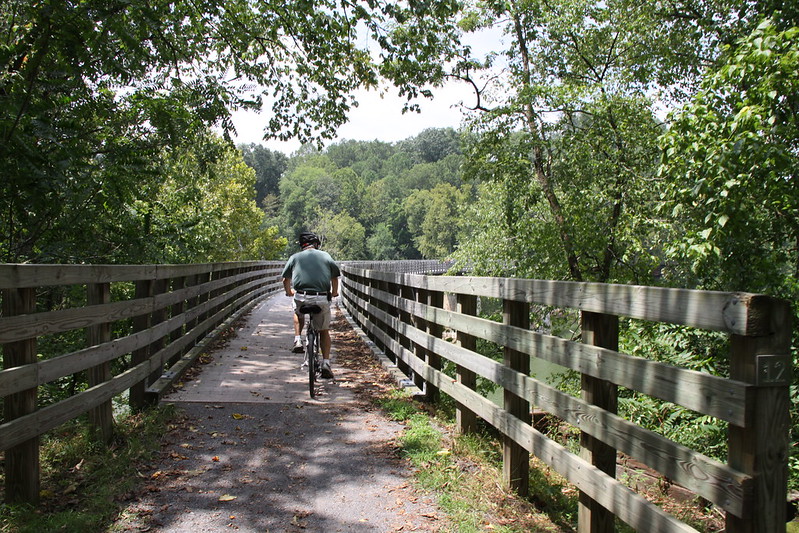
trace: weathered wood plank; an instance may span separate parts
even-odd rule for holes
[[[461,404],[457,404],[456,411],[456,425],[459,432],[466,434],[475,432],[477,429],[477,415]],[[477,297],[472,295],[457,294],[457,312],[462,315],[467,315],[471,316],[477,314]],[[456,365],[456,378],[459,383],[472,390],[475,390],[477,385],[476,373],[461,365]],[[457,330],[456,342],[458,346],[467,351],[476,352],[477,338],[466,331],[462,330]]]
[[[39,499],[40,473],[39,437],[35,434],[15,442],[13,447],[5,447],[5,497],[7,503],[37,503]],[[37,406],[37,388],[30,388],[5,397],[3,403],[5,420],[18,422],[36,413]],[[5,317],[34,312],[36,304],[35,293],[32,288],[3,290],[2,312]],[[31,364],[37,360],[36,339],[27,339],[4,345],[3,350],[3,366],[7,369]]]
[[[109,400],[89,410],[88,415],[90,425],[96,439],[103,443],[110,443],[113,437],[114,424],[112,402]],[[111,340],[111,324],[107,322],[87,327],[87,346],[98,346]],[[109,283],[87,284],[87,305],[93,305],[107,304],[111,299]],[[88,374],[88,384],[90,388],[110,380],[112,376],[110,362],[103,362],[90,368]]]
[[[529,451],[515,442],[512,438],[506,436],[503,440],[503,483],[521,496],[527,496],[529,492]],[[530,320],[529,316],[530,310],[528,303],[511,300],[503,300],[503,324],[524,330],[529,329]],[[519,395],[511,388],[503,388],[503,407],[508,414],[526,424],[531,424],[530,405],[525,395]],[[503,351],[503,362],[505,367],[524,376],[528,376],[530,372],[530,356],[505,345]]]
[[[199,295],[205,295],[214,290],[224,289],[249,278],[248,287],[256,286],[263,281],[261,277],[244,274],[239,276],[217,280],[167,293],[161,294],[142,296],[132,300],[68,309],[9,317],[0,317],[0,344],[42,335],[59,333],[76,329],[80,329],[111,321],[121,320],[145,314],[155,313],[175,304]]]
[[[697,531],[652,504],[600,470],[579,458],[480,395],[414,357],[380,329],[368,322],[364,325],[370,328],[375,335],[381,336],[384,341],[393,344],[392,348],[398,351],[403,359],[408,361],[413,370],[477,414],[496,428],[530,451],[537,450],[537,456],[614,514],[637,530],[658,533],[695,532]]]
[[[787,459],[789,454],[790,407],[791,359],[791,328],[792,314],[788,302],[774,300],[772,310],[764,316],[770,321],[771,334],[757,337],[732,336],[730,376],[749,383],[754,387],[748,399],[749,417],[745,426],[730,425],[728,436],[729,464],[754,477],[755,502],[747,508],[748,514],[727,515],[726,530],[730,533],[749,533],[785,530],[788,477]]]
[[[13,421],[0,425],[0,451],[48,431],[82,414],[139,383],[171,357],[173,350],[179,349],[188,343],[189,334],[172,345],[168,346],[126,371],[99,385]],[[209,317],[194,328],[198,332],[206,330],[210,324],[230,312],[239,301],[237,301],[224,308],[216,315]],[[244,295],[240,300],[245,302],[252,295]]]
[[[109,400],[114,396],[123,392],[142,379],[151,371],[150,361],[146,360],[141,363],[101,384],[81,392],[57,403],[50,405],[23,417],[0,425],[0,449],[6,449],[18,443],[35,437],[53,429],[66,422],[84,413],[89,409]]]
[[[711,330],[743,335],[755,335],[763,333],[759,328],[764,314],[768,313],[770,299],[762,295],[746,293],[733,293],[627,285],[504,278],[490,278],[459,276],[426,276],[373,271],[358,272],[374,279],[404,284],[418,288],[514,300],[651,321],[671,323]]]
[[[751,499],[751,477],[688,448],[677,444],[618,416],[562,392],[537,380],[514,371],[500,363],[471,352],[441,339],[430,338],[427,334],[401,322],[364,302],[360,302],[368,309],[364,312],[418,343],[424,343],[441,356],[526,398],[532,403],[658,471],[678,484],[691,490],[728,511],[739,513]],[[386,340],[380,328],[371,328],[372,334]]]
[[[581,315],[581,324],[582,342],[587,345],[603,347],[614,351],[618,350],[618,317],[583,311]],[[588,533],[612,533],[615,529],[614,515],[587,494],[581,491],[579,495],[578,524],[578,531]],[[615,383],[585,374],[581,374],[581,393],[583,401],[612,415],[617,414],[618,402],[618,388]],[[615,478],[616,468],[616,449],[605,441],[597,438],[590,433],[582,431],[580,435],[580,458],[597,468],[611,477]]]
[[[221,324],[199,342],[193,345],[185,354],[170,365],[168,371],[163,374],[147,388],[145,393],[151,403],[159,401],[172,385],[179,380],[211,343],[232,323],[258,303],[264,298],[276,291],[262,288],[232,303],[217,314],[226,317]],[[158,355],[162,362],[172,361],[175,354],[178,354],[192,343],[194,335],[208,328],[211,323],[218,320],[217,315],[206,320],[207,323],[200,324],[181,338],[169,345],[162,354]]]
[[[283,262],[256,262],[249,262],[176,265],[49,265],[21,264],[0,264],[0,289],[9,288],[38,287],[56,285],[82,285],[103,282],[119,282],[161,279],[218,271],[233,270],[244,267],[256,267],[271,275],[279,276]]]
[[[446,327],[485,339],[600,379],[611,381],[621,386],[733,423],[745,425],[747,384],[740,382],[672,366],[667,364],[584,344],[507,326],[489,320],[425,306],[417,302],[403,301],[392,295],[366,287],[358,287],[373,299],[389,299],[394,307],[403,308],[412,314]]]
[[[163,336],[167,336],[178,330],[185,324],[192,324],[198,316],[206,312],[221,301],[224,295],[217,300],[208,301],[166,321],[128,336],[119,338],[99,346],[95,346],[28,365],[0,371],[0,397],[38,386],[110,361],[125,354],[133,352],[151,344],[153,339]],[[250,293],[258,286],[258,282],[251,282],[246,285],[237,287],[233,292],[237,295]],[[252,293],[256,294],[261,290],[275,291],[278,284],[273,284]]]

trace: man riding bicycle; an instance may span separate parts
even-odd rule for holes
[[[309,232],[302,232],[299,238],[299,244],[302,250],[292,255],[286,263],[282,276],[286,296],[293,297],[294,323],[295,336],[293,352],[301,354],[304,350],[301,335],[304,324],[304,317],[300,310],[302,304],[319,305],[321,312],[311,315],[314,327],[318,331],[323,359],[321,377],[328,379],[333,378],[330,362],[331,340],[329,329],[331,317],[330,300],[338,295],[340,269],[328,253],[320,250],[321,241],[316,234]]]

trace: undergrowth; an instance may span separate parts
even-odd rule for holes
[[[465,435],[457,434],[447,401],[435,406],[417,401],[406,393],[395,391],[377,401],[390,417],[405,423],[405,430],[399,441],[400,451],[412,465],[417,481],[422,488],[436,495],[439,505],[453,525],[450,531],[462,533],[489,531],[507,533],[518,533],[529,531],[576,531],[579,494],[575,487],[536,457],[530,459],[529,496],[522,498],[502,485],[502,440],[497,431],[481,421],[477,433]],[[704,509],[691,502],[673,501],[659,492],[656,485],[646,492],[654,502],[698,530],[707,532],[718,531],[719,516],[712,508]],[[617,519],[616,530],[622,533],[632,532],[632,528]]]
[[[40,451],[42,473],[41,478],[40,505],[35,508],[28,505],[0,505],[0,533],[39,533],[45,531],[87,532],[105,530],[114,520],[122,507],[127,494],[134,490],[139,480],[139,470],[159,449],[160,439],[175,415],[173,407],[165,405],[141,413],[128,415],[117,422],[113,442],[109,445],[92,441],[86,422],[75,421],[60,427],[57,432],[43,438]]]
[[[487,429],[475,434],[450,437],[452,420],[436,412],[429,412],[430,406],[416,401],[406,394],[397,391],[377,401],[390,417],[404,423],[406,427],[399,441],[400,450],[410,463],[421,488],[437,495],[439,508],[446,513],[453,532],[466,533],[489,531],[503,533],[518,533],[532,531],[568,531],[572,508],[576,509],[576,497],[561,492],[561,486],[551,480],[541,483],[541,487],[553,495],[541,494],[535,497],[548,511],[543,513],[531,500],[521,499],[501,485],[501,447]],[[547,476],[542,472],[536,471],[535,476]]]

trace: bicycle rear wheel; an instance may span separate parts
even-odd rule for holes
[[[311,398],[315,398],[315,382],[317,370],[316,345],[317,341],[315,331],[309,329],[307,336],[306,355],[308,363],[309,379],[309,390]]]

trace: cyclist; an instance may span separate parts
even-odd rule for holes
[[[286,263],[282,276],[286,295],[293,298],[295,340],[292,352],[302,353],[304,349],[301,337],[301,333],[304,326],[304,317],[300,311],[301,304],[316,304],[321,308],[321,312],[312,316],[315,329],[319,332],[320,346],[323,358],[321,377],[328,379],[334,378],[330,365],[331,339],[329,330],[331,317],[330,302],[332,298],[338,296],[340,269],[328,253],[320,250],[321,241],[316,234],[309,232],[302,232],[299,237],[300,252],[293,254]]]

